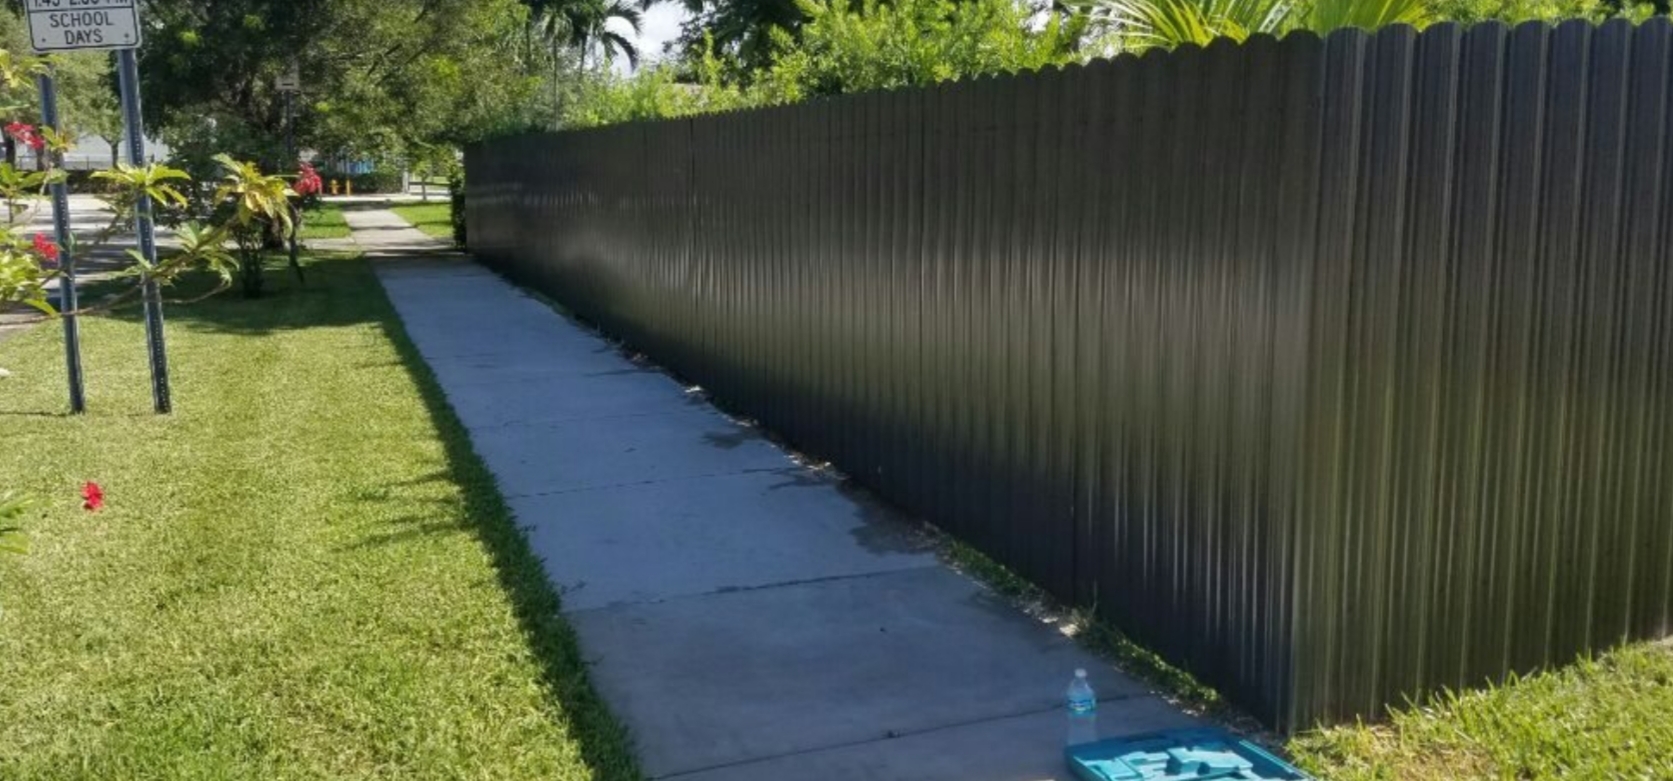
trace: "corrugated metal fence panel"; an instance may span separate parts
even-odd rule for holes
[[[1281,728],[1366,714],[1437,686],[1466,686],[1673,628],[1673,43],[1666,20],[1642,24],[1396,29],[1211,45],[1056,70],[709,117],[504,139],[468,150],[470,241],[479,257],[534,285],[790,440],[1066,598],[1086,604]]]

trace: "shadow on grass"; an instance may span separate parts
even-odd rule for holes
[[[263,295],[247,299],[235,280],[231,287],[204,298],[217,288],[219,279],[208,273],[187,274],[164,291],[164,321],[171,327],[221,334],[260,335],[299,329],[356,325],[378,321],[361,296],[382,294],[373,274],[361,264],[345,262],[353,253],[314,253],[302,258],[306,284],[299,283],[287,267],[284,254],[269,254],[265,267]],[[143,321],[143,308],[136,298],[100,316],[137,323]],[[128,283],[102,283],[90,285],[84,293],[84,301],[92,302],[127,289]]]
[[[560,601],[538,558],[531,552],[493,478],[472,447],[467,433],[447,402],[436,379],[410,339],[370,265],[349,255],[314,257],[306,262],[307,288],[299,288],[277,263],[270,264],[269,295],[248,301],[235,288],[205,301],[165,309],[172,327],[223,333],[260,335],[296,329],[367,324],[376,325],[391,340],[402,364],[418,389],[428,415],[445,449],[446,468],[415,478],[411,482],[449,481],[459,486],[466,520],[463,524],[408,517],[393,524],[390,532],[366,544],[387,544],[434,534],[474,533],[491,556],[499,584],[508,597],[529,649],[539,662],[542,686],[567,719],[567,731],[599,781],[627,781],[640,778],[627,734],[592,688],[574,633],[560,613]],[[214,279],[199,276],[183,280],[173,293],[183,298],[214,287]],[[142,316],[136,306],[115,312],[113,316],[137,320]],[[388,497],[369,491],[352,499],[375,501]]]
[[[462,488],[467,516],[493,559],[502,587],[509,596],[527,642],[542,665],[543,684],[570,719],[569,731],[599,781],[640,778],[627,734],[592,689],[574,632],[560,614],[560,601],[541,564],[529,548],[493,478],[472,447],[466,430],[447,402],[440,385],[408,336],[380,286],[376,290],[379,318],[415,382],[444,445],[448,463],[447,478]]]
[[[347,549],[364,549],[395,545],[416,540],[471,531],[471,524],[467,521],[436,521],[424,516],[411,515],[388,522],[391,531],[376,534],[347,547]]]

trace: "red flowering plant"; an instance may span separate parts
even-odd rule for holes
[[[31,306],[50,316],[54,313],[46,300],[47,286],[58,272],[59,247],[38,233],[32,240],[11,230],[0,230],[0,302],[13,302]]]
[[[23,496],[13,491],[0,491],[0,553],[22,554],[27,552],[28,540],[22,528],[17,525],[30,507],[30,502]],[[83,484],[81,491],[82,509],[88,512],[96,512],[104,508],[105,501],[104,492],[96,482],[88,481]]]
[[[46,300],[46,288],[57,274],[61,248],[46,236],[24,237],[18,231],[20,219],[43,194],[48,186],[63,177],[62,172],[50,167],[35,171],[23,171],[8,163],[0,163],[0,200],[5,202],[4,225],[0,227],[0,307],[12,302],[29,305],[49,316],[53,312]],[[23,111],[30,96],[33,78],[45,68],[39,58],[15,57],[8,52],[0,51],[0,117],[15,116]],[[15,142],[34,151],[46,161],[69,145],[69,139],[51,130],[14,119],[0,124],[0,131]]]
[[[43,234],[37,232],[33,239],[33,248],[40,256],[44,265],[56,264],[60,256],[60,250],[57,245]]]
[[[50,127],[38,127],[16,117],[26,112],[34,93],[34,77],[44,70],[44,60],[0,51],[0,130],[15,142],[36,151],[42,170],[26,171],[0,162],[0,199],[8,207],[0,230],[0,309],[14,303],[34,307],[46,318],[58,315],[46,295],[50,285],[86,248],[106,243],[131,230],[140,196],[145,195],[158,208],[183,207],[187,201],[181,190],[192,182],[186,172],[161,164],[137,166],[122,165],[93,173],[94,178],[110,186],[103,197],[112,209],[111,220],[98,231],[60,243],[49,235],[20,236],[18,228],[21,215],[42,200],[49,186],[64,177],[58,161],[74,140]],[[136,300],[148,282],[167,287],[189,271],[204,269],[217,274],[220,284],[198,298],[216,293],[231,285],[241,261],[226,249],[244,227],[250,209],[265,210],[261,204],[251,206],[247,201],[266,197],[266,193],[220,193],[228,207],[206,225],[190,223],[177,227],[172,245],[153,261],[129,249],[130,265],[115,276],[130,278],[133,283],[81,312],[109,309]],[[277,199],[282,204],[289,191]]]
[[[324,182],[313,165],[304,161],[299,164],[298,172],[289,187],[294,193],[292,200],[292,212],[295,224],[292,228],[299,233],[307,213],[319,210],[323,203]]]
[[[18,143],[29,147],[38,153],[44,151],[46,147],[46,139],[31,125],[17,121],[13,121],[4,127],[4,132]]]
[[[291,187],[299,197],[306,198],[319,195],[323,189],[323,181],[314,166],[304,161],[300,166],[295,182]]]

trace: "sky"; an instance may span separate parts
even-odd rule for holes
[[[639,50],[647,61],[658,59],[662,56],[663,45],[679,36],[681,22],[685,20],[687,13],[683,5],[675,0],[663,0],[644,12],[637,43]],[[623,62],[618,64],[618,70],[625,71],[627,66]]]

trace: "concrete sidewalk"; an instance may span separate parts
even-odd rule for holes
[[[648,776],[709,781],[895,779],[922,781],[1041,781],[1064,778],[1062,693],[1076,667],[1086,667],[1101,698],[1100,729],[1105,736],[1187,725],[1191,720],[1059,634],[938,561],[913,528],[888,509],[798,466],[770,442],[725,418],[667,376],[629,361],[603,340],[460,255],[452,255],[386,210],[345,213],[423,357],[427,360],[563,596],[600,693],[631,730]]]

